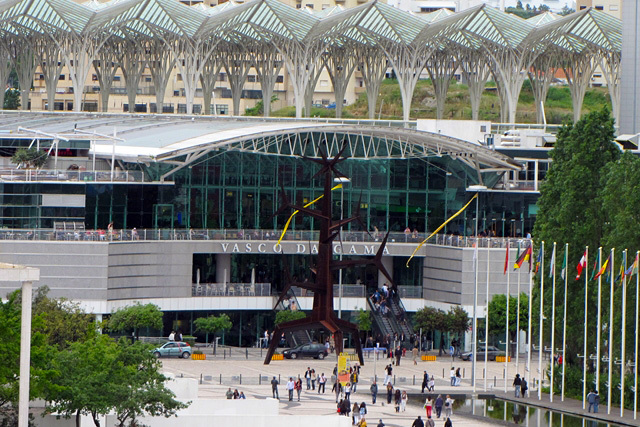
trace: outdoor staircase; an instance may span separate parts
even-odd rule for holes
[[[373,321],[375,328],[373,328],[383,336],[393,336],[397,333],[400,337],[403,333],[405,337],[405,341],[408,341],[410,336],[413,334],[413,330],[408,319],[406,311],[399,297],[388,299],[389,303],[388,307],[390,311],[387,316],[382,315],[378,310],[377,312],[371,299],[367,298],[368,305],[372,313]]]

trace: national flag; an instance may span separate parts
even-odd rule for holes
[[[549,277],[553,277],[555,273],[555,260],[556,248],[555,243],[554,245],[549,266]]]
[[[561,277],[563,281],[565,278],[567,266],[566,264],[567,262],[567,247],[565,244],[565,256],[563,257],[563,261],[561,269]]]
[[[627,251],[623,252],[623,257],[622,261],[620,265],[620,268],[618,276],[614,279],[614,283],[619,281],[622,283],[623,280],[625,276],[625,272],[626,258],[626,252]]]
[[[531,248],[530,244],[522,253],[517,259],[514,265],[514,269],[519,269],[525,261],[529,261],[531,267],[531,264],[532,246]]]
[[[509,242],[507,239],[506,252],[505,256],[504,273],[502,274],[506,274],[508,269],[509,259]]]
[[[590,280],[594,280],[595,278],[595,276],[598,270],[599,261],[600,259],[600,255],[598,251],[592,270],[592,274]]]
[[[539,251],[536,261],[535,266],[535,274],[537,274],[542,261],[542,248],[540,248]]]
[[[637,274],[638,270],[639,255],[637,253],[633,263],[631,265],[625,272],[625,276],[632,276],[633,274]]]
[[[579,262],[579,263],[576,267],[577,273],[576,280],[579,280],[581,276],[582,270],[586,267],[587,263],[587,258],[588,254],[586,249],[585,251]]]
[[[602,266],[598,271],[595,276],[596,279],[602,276],[605,272],[610,273],[610,265],[611,253]]]

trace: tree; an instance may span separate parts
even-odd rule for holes
[[[207,342],[208,340],[208,334],[212,332],[214,339],[213,354],[217,353],[216,352],[215,334],[220,331],[232,328],[232,323],[228,315],[223,314],[219,316],[211,316],[204,318],[199,318],[194,321],[194,326],[196,327],[196,331],[199,331],[207,333]]]
[[[442,333],[448,329],[448,322],[447,313],[440,309],[437,309],[433,307],[424,307],[416,312],[414,319],[415,327],[418,329],[422,329],[430,338],[432,342],[435,342],[435,331],[441,331]],[[439,355],[442,355],[444,340],[444,336],[441,334],[441,342],[439,346]]]
[[[46,162],[48,158],[48,155],[46,151],[41,151],[34,147],[30,148],[20,148],[16,150],[14,154],[11,158],[11,162],[23,168],[39,168],[43,166]]]
[[[575,9],[571,8],[566,4],[564,6],[559,14],[559,15],[564,16],[570,15],[570,14],[575,12]]]
[[[6,89],[5,92],[4,104],[3,109],[8,110],[18,110],[21,104],[20,99],[20,90],[16,88],[11,87]]]
[[[371,312],[366,310],[361,309],[356,312],[356,317],[355,322],[358,326],[360,332],[365,332],[365,340],[372,328]]]
[[[489,304],[489,330],[490,334],[499,334],[504,336],[506,319],[506,294],[494,295]],[[517,337],[517,311],[518,301],[517,297],[510,296],[509,301],[509,334],[511,342],[514,343]],[[521,292],[520,299],[520,330],[528,330],[528,303],[529,299],[527,294]]]
[[[611,162],[616,162],[620,157],[620,151],[614,143],[614,122],[610,115],[609,110],[605,109],[585,115],[575,124],[567,124],[558,132],[556,145],[549,155],[553,160],[547,174],[547,179],[541,186],[538,211],[533,234],[539,248],[539,242],[546,241],[548,248],[553,242],[568,243],[570,248],[568,266],[576,266],[587,244],[593,250],[603,243],[607,218],[612,213],[606,213],[601,199],[602,177],[607,173],[607,165]],[[574,355],[582,352],[584,289],[583,285],[572,282],[567,295],[568,307],[567,323],[569,336],[576,337],[567,343],[567,363],[578,362]],[[550,312],[551,288],[546,285],[545,292],[546,311]],[[556,296],[556,300],[563,301],[562,288]],[[535,287],[533,298],[539,300],[539,296]],[[545,254],[549,259],[551,251],[547,250]],[[595,336],[595,325],[591,332]],[[594,294],[589,297],[596,300]]]
[[[307,316],[302,311],[298,310],[293,311],[289,310],[283,310],[277,312],[274,323],[276,325],[287,322],[304,318]]]
[[[59,372],[55,382],[55,387],[50,387],[47,397],[49,404],[45,410],[50,413],[56,412],[67,418],[75,415],[76,427],[80,426],[81,415],[91,415],[95,425],[99,427],[99,417],[115,410],[121,426],[143,414],[171,416],[177,410],[187,406],[174,399],[174,394],[164,386],[165,378],[160,371],[161,365],[153,356],[148,345],[140,342],[128,346],[123,338],[117,343],[105,335],[98,335],[85,342],[76,342],[70,345],[68,350],[60,351],[54,361],[54,365]]]
[[[38,288],[34,297],[33,313],[42,317],[43,321],[40,326],[34,328],[34,331],[39,331],[46,337],[47,343],[60,349],[67,347],[71,343],[77,341],[83,341],[97,334],[96,325],[93,319],[93,315],[85,313],[78,304],[69,301],[65,299],[52,299],[47,296],[49,289],[46,285]]]
[[[139,303],[134,305],[121,308],[115,311],[111,316],[107,324],[110,330],[118,332],[126,332],[133,331],[138,340],[140,328],[147,327],[155,329],[162,329],[162,322],[163,314],[158,306],[153,304],[149,304],[143,305]]]
[[[471,321],[466,311],[462,307],[458,306],[452,306],[447,314],[447,325],[449,331],[456,334],[460,337],[464,335],[468,331],[471,326]]]

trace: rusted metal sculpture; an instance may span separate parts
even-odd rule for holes
[[[276,326],[263,364],[269,364],[278,344],[280,335],[285,332],[293,332],[302,330],[325,329],[334,335],[336,354],[343,352],[343,339],[344,333],[351,333],[355,335],[355,348],[361,365],[365,365],[357,325],[337,317],[334,310],[333,277],[332,271],[359,265],[375,265],[391,283],[391,277],[382,264],[381,258],[386,244],[388,233],[383,240],[375,256],[371,258],[338,261],[333,259],[333,242],[338,237],[343,226],[354,221],[362,222],[358,214],[352,217],[334,221],[332,217],[332,186],[334,177],[346,177],[336,169],[336,165],[344,160],[343,155],[347,143],[343,143],[342,150],[333,158],[329,159],[322,148],[320,151],[321,159],[306,158],[322,166],[314,177],[322,176],[324,185],[324,197],[319,201],[320,209],[315,209],[290,203],[283,189],[282,194],[283,204],[275,215],[286,210],[297,210],[301,213],[314,217],[320,224],[317,259],[315,271],[315,281],[292,282],[287,275],[285,286],[276,306],[286,297],[291,287],[296,286],[313,292],[313,306],[311,315],[305,318],[282,323]]]

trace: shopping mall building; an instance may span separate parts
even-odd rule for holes
[[[192,318],[223,311],[233,316],[234,330],[227,332],[227,343],[253,345],[264,329],[273,327],[273,307],[289,272],[291,280],[312,279],[319,227],[310,216],[296,215],[281,243],[277,242],[292,211],[277,212],[285,197],[294,203],[305,204],[321,195],[317,164],[303,157],[318,157],[323,150],[330,158],[343,149],[344,160],[337,167],[347,178],[332,194],[333,220],[359,214],[361,222],[352,222],[334,244],[334,256],[349,259],[374,256],[388,231],[390,235],[381,259],[399,289],[404,311],[413,312],[426,305],[447,309],[454,304],[472,310],[475,279],[474,251],[476,219],[481,234],[493,237],[481,240],[478,257],[479,305],[484,308],[487,279],[491,283],[490,294],[506,292],[506,278],[502,272],[507,241],[513,249],[523,242],[535,219],[538,180],[544,178],[550,133],[526,138],[514,146],[514,135],[494,139],[494,146],[447,136],[464,124],[467,140],[490,141],[491,123],[419,121],[402,128],[393,122],[260,119],[121,114],[5,112],[0,118],[0,139],[5,157],[0,176],[0,194],[2,198],[0,261],[41,268],[40,286],[49,286],[51,296],[76,300],[94,314],[103,315],[136,301],[154,303],[167,313],[165,329],[176,328],[192,333]],[[359,309],[368,309],[367,296],[386,281],[373,266],[347,269],[336,275],[335,306],[346,319]],[[16,148],[32,146],[48,153],[47,164],[40,169],[21,169],[9,161]],[[465,205],[480,187],[479,204],[472,203],[416,253],[406,266],[421,240]],[[528,273],[511,272],[512,292],[528,290]],[[311,308],[311,294],[295,289],[301,309]],[[1,283],[3,295],[16,285]],[[437,125],[440,132],[427,131]]]

